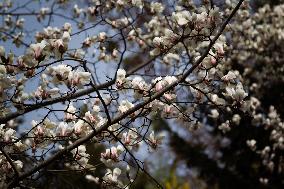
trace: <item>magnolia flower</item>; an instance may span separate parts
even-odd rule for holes
[[[218,56],[222,57],[225,53],[223,48],[223,44],[219,43],[215,43],[214,46],[215,50],[216,48],[217,54]]]
[[[114,161],[118,161],[119,160],[119,156],[124,150],[123,146],[119,145],[116,147],[111,147],[110,149],[106,149],[105,153],[101,153],[101,158],[104,159],[110,159]]]
[[[121,6],[125,5],[127,2],[126,0],[117,0],[116,3]]]
[[[131,3],[132,1],[132,5],[133,5],[140,8],[141,10],[143,7],[143,0],[132,0]]]
[[[64,31],[62,35],[62,39],[64,43],[68,43],[71,39],[70,33],[66,31]]]
[[[81,145],[79,146],[75,149],[74,149],[71,151],[76,161],[79,163],[80,167],[85,166],[87,166],[88,160],[88,159],[90,155],[86,153],[86,149],[85,145]]]
[[[46,14],[50,11],[50,9],[46,7],[42,7],[40,10],[38,15],[37,16],[38,21],[40,21],[44,19],[45,19]]]
[[[90,82],[91,73],[87,72],[84,72],[76,70],[75,72],[69,72],[68,80],[70,85],[73,86],[81,87],[86,84]]]
[[[67,123],[64,122],[60,122],[58,126],[57,127],[56,131],[58,136],[66,136],[70,133],[70,129]]]
[[[2,46],[0,46],[0,57],[5,56],[5,48]],[[1,62],[1,58],[0,60]]]
[[[34,94],[37,99],[43,98],[41,99],[44,99],[49,98],[54,95],[58,94],[60,90],[58,89],[60,88],[53,88],[49,90],[43,89],[42,86],[39,86],[35,92]]]
[[[117,72],[117,78],[119,79],[123,79],[121,80],[125,79],[126,75],[126,71],[123,69],[118,69]]]
[[[81,135],[82,131],[83,133],[84,121],[80,119],[80,120],[77,121],[74,125],[74,133],[77,135]]]
[[[228,81],[226,82],[231,81],[235,79],[236,79],[237,76],[236,75],[233,71],[230,71],[220,79],[224,80],[222,81]]]
[[[90,6],[92,7],[88,7],[87,11],[88,15],[88,19],[91,21],[95,21],[96,16],[97,12],[97,7],[95,6]]]
[[[100,42],[104,42],[107,37],[106,33],[104,32],[100,32],[98,35],[98,41]]]
[[[64,22],[63,31],[66,31],[70,34],[72,30],[72,25],[70,23],[66,22],[65,24]]]
[[[170,53],[166,54],[163,58],[163,62],[167,64],[171,64],[173,62],[179,62],[180,60],[180,56],[177,54]]]
[[[168,101],[174,101],[172,100],[176,99],[176,94],[172,93],[166,93],[162,96]]]
[[[119,69],[117,70],[117,74],[116,83],[117,87],[121,87],[123,84],[124,82],[125,84],[126,78],[126,71],[123,69]]]
[[[18,151],[23,151],[27,149],[27,146],[20,141],[19,141],[15,143],[15,145]]]
[[[55,128],[56,127],[56,123],[51,121],[47,118],[45,119],[44,119],[43,123],[44,127],[50,130]]]
[[[226,103],[224,99],[217,96],[219,95],[216,94],[212,94],[210,97],[212,101],[213,102],[218,105],[224,105]]]
[[[158,92],[162,90],[164,86],[163,87],[164,83],[162,77],[159,77],[155,79],[151,82],[155,84],[155,90]]]
[[[117,58],[118,57],[118,53],[119,53],[117,49],[113,49],[112,54],[111,54],[113,58]]]
[[[44,57],[42,56],[45,56],[41,53],[43,53],[43,49],[45,48],[48,43],[44,40],[43,40],[39,43],[29,45],[31,46],[29,47],[33,50],[34,54],[34,58],[39,61],[40,59],[41,61]]]
[[[25,20],[24,18],[21,18],[17,20],[16,23],[16,27],[20,28],[21,29],[22,29],[24,24]]]
[[[234,114],[232,119],[233,123],[236,123],[234,124],[239,125],[240,123],[241,118],[240,115],[236,114]]]
[[[197,31],[201,31],[204,27],[206,23],[207,17],[208,16],[206,12],[201,12],[203,13],[197,14],[193,13],[192,17],[192,21],[196,22],[195,23],[195,28]]]
[[[73,8],[74,15],[75,17],[79,17],[82,12],[84,12],[84,9],[80,9],[76,3]]]
[[[215,66],[217,62],[217,60],[214,56],[210,56],[210,61],[211,65]]]
[[[120,177],[121,171],[119,168],[115,168],[112,172],[110,169],[107,169],[107,172],[103,178],[105,182],[113,184],[118,184],[119,181],[118,180],[119,175]]]
[[[32,120],[31,125],[33,126],[31,127],[35,129],[34,132],[35,136],[43,136],[45,131],[45,128],[40,124],[36,121]]]
[[[163,78],[161,77],[159,77],[153,80],[153,81],[151,82],[155,84],[155,88],[156,92],[159,92],[160,91],[165,87],[172,84],[173,83],[177,81],[177,78],[174,76],[167,76]]]
[[[134,143],[138,136],[136,128],[134,128],[128,131],[129,132],[124,132],[122,136],[122,141],[123,141],[125,145],[130,145]]]
[[[23,167],[23,162],[19,160],[17,160],[13,162],[17,170],[20,171]]]
[[[66,52],[67,48],[67,43],[64,42],[63,39],[58,39],[54,41],[52,45],[55,49],[55,51],[54,51],[57,58],[61,58],[62,54]]]
[[[85,114],[84,118],[86,118],[86,120],[92,123],[96,123],[99,122],[99,119],[97,115],[95,114],[93,114],[89,111],[88,110]]]
[[[42,7],[40,10],[40,14],[43,15],[47,14],[48,13],[50,9],[47,7]]]
[[[86,53],[85,52],[83,49],[76,49],[74,53],[75,54],[72,54],[73,57],[77,59],[83,59]]]
[[[4,140],[5,142],[9,142],[13,140],[14,139],[16,139],[16,131],[10,128],[9,128],[5,131],[4,136]]]
[[[171,115],[174,111],[174,107],[175,106],[166,104],[164,107],[164,112],[166,116],[167,116]]]
[[[214,109],[212,111],[211,109],[211,114],[209,114],[209,117],[213,117],[211,118],[216,119],[219,117],[219,113],[218,110]]]
[[[87,175],[85,176],[86,180],[87,180],[91,182],[95,182],[95,183],[99,184],[99,178],[97,177],[95,177],[91,175]]]
[[[164,7],[161,3],[157,2],[151,2],[150,8],[151,6],[151,12],[154,13],[162,13],[164,9]]]
[[[5,66],[4,65],[0,65],[0,78],[4,78],[5,77],[7,72]]]
[[[131,83],[134,90],[135,88],[135,93],[137,93],[144,94],[142,93],[148,89],[148,86],[142,77],[136,76],[138,77],[133,78],[133,79]]]
[[[60,64],[62,65],[54,66],[48,69],[48,73],[52,76],[53,76],[53,80],[55,84],[61,81],[63,81],[67,79],[69,75],[72,71],[72,67],[71,66]]]
[[[190,21],[191,17],[190,12],[186,11],[183,11],[179,12],[173,12],[172,16],[174,20],[178,23],[178,25],[182,26],[187,24]]]
[[[153,45],[158,48],[161,48],[164,44],[163,38],[161,37],[155,37],[153,40]]]
[[[219,129],[224,133],[225,133],[231,130],[231,128],[228,120],[224,123],[222,123],[219,127],[218,125],[218,129]]]
[[[177,79],[175,76],[167,76],[163,79],[168,83],[166,84],[170,85],[178,80]]]
[[[76,117],[77,116],[73,114],[76,112],[76,108],[74,107],[72,101],[67,107],[65,115],[65,120],[70,121],[70,120],[74,120]]]
[[[83,41],[82,48],[88,48],[92,45],[92,41],[90,37],[88,37]]]
[[[226,92],[227,93],[223,94],[229,96],[235,100],[240,101],[241,101],[246,97],[249,95],[245,92],[241,83],[238,83],[236,87],[234,88],[231,86],[226,87]]]
[[[125,100],[121,101],[121,102],[118,108],[118,111],[122,114],[126,112],[135,106],[130,102],[128,100]]]
[[[151,142],[151,146],[154,150],[155,149],[162,143],[162,139],[164,138],[164,135],[160,133],[160,134],[155,136],[155,135],[154,131],[152,131],[149,136],[149,141]]]
[[[253,138],[252,140],[247,140],[246,142],[248,147],[252,149],[250,150],[253,150],[253,152],[256,148],[256,142]]]

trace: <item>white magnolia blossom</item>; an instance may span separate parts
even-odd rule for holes
[[[76,70],[77,71],[69,72],[68,79],[68,81],[70,86],[78,86],[76,87],[82,88],[83,86],[84,85],[89,83],[90,81],[91,75],[92,74],[88,72],[84,72]]]
[[[89,157],[90,156],[87,152],[86,154],[86,147],[85,145],[81,145],[79,146],[75,149],[74,149],[71,151],[74,157],[79,164],[79,165],[74,166],[73,168],[79,168],[81,166],[86,167],[88,165]]]
[[[151,2],[151,12],[154,13],[162,13],[164,9],[164,7],[161,3],[157,2]]]
[[[224,99],[219,97],[217,94],[213,94],[212,96],[211,94],[211,98],[212,102],[213,102],[218,105],[224,105],[226,103]]]
[[[119,88],[120,87],[126,82],[126,71],[123,69],[118,69],[117,72],[116,84]]]
[[[43,53],[44,49],[48,43],[44,40],[43,39],[40,43],[32,44],[31,43],[30,47],[32,50],[34,54],[34,57],[37,61],[38,60],[42,59],[44,55]]]
[[[131,83],[133,90],[134,88],[135,98],[139,98],[144,96],[143,95],[145,92],[149,90],[149,86],[148,85],[144,80],[142,77],[136,76],[138,77],[133,78]]]
[[[2,46],[0,46],[0,56],[5,56],[5,48]]]
[[[0,78],[4,78],[5,77],[7,72],[5,66],[4,65],[0,65]]]
[[[107,36],[108,35],[104,32],[100,32],[98,35],[98,41],[102,42],[106,40]]]
[[[163,57],[163,61],[167,64],[171,65],[173,61],[174,62],[179,62],[180,60],[180,56],[177,54],[171,53],[169,53]]]
[[[123,144],[129,146],[129,148],[130,148],[137,143],[136,139],[138,138],[138,132],[136,128],[134,128],[128,131],[129,132],[124,132],[122,136],[122,141],[125,143]]]
[[[230,124],[228,120],[224,123],[223,123],[217,127],[223,132],[224,133],[225,133],[231,130]]]
[[[56,129],[56,132],[58,136],[62,136],[62,137],[66,136],[70,134],[72,129],[68,124],[64,122],[60,122]]]
[[[174,76],[167,76],[163,78],[162,77],[158,77],[151,82],[154,84],[155,84],[155,89],[158,93],[160,91],[167,86],[172,84],[173,83],[177,81],[177,78]]]
[[[109,164],[113,162],[117,162],[119,161],[119,157],[120,155],[124,150],[123,146],[121,145],[116,146],[118,147],[112,147],[108,149],[106,149],[105,153],[101,153],[101,161],[106,164]]]
[[[240,115],[236,114],[234,114],[232,119],[233,123],[236,123],[234,124],[239,125],[241,120],[241,119]]]
[[[142,9],[144,4],[143,1],[144,0],[131,0],[132,5],[139,7],[141,9]]]
[[[154,149],[155,149],[161,145],[162,141],[164,138],[165,137],[163,133],[159,133],[158,135],[155,135],[154,131],[152,131],[149,136],[149,140],[151,143],[151,148]]]
[[[48,70],[48,74],[52,76],[53,78],[53,83],[55,83],[56,84],[66,80],[71,72],[72,72],[72,67],[70,66],[61,64],[61,65],[50,67]]]
[[[191,15],[190,12],[186,11],[181,11],[179,12],[174,12],[172,15],[173,19],[174,18],[178,25],[182,26],[188,24],[188,23],[191,19]]]
[[[17,170],[20,171],[23,167],[23,162],[19,160],[17,160],[13,162],[15,165]]]
[[[218,110],[214,109],[212,111],[211,109],[211,113],[212,114],[208,115],[214,119],[217,119],[219,117],[219,113]]]
[[[119,107],[118,106],[118,111],[122,114],[128,111],[129,110],[134,107],[134,104],[133,104],[127,100],[123,100],[122,102],[121,100]]]
[[[251,148],[253,150],[257,149],[256,148],[256,144],[257,142],[253,139],[251,140],[247,140],[246,142],[249,148]]]
[[[114,168],[113,171],[109,169],[107,169],[107,171],[104,177],[103,176],[103,180],[107,183],[113,184],[116,185],[121,185],[119,180],[118,179],[118,178],[121,174],[121,170],[118,168]]]
[[[85,120],[78,120],[74,125],[74,133],[77,135],[82,135],[83,133],[84,137],[87,133],[86,132],[87,130],[86,125],[84,121]]]
[[[74,107],[72,101],[67,107],[65,115],[65,120],[69,121],[72,120],[76,119],[76,115],[74,115],[76,111],[76,108]]]
[[[235,86],[231,85],[226,87],[226,93],[223,94],[227,96],[228,96],[237,101],[242,101],[245,97],[249,96],[247,95],[249,94],[244,91],[242,83],[239,83]]]
[[[87,180],[91,182],[95,182],[95,183],[99,184],[99,178],[97,177],[95,177],[91,175],[87,175],[85,176],[86,180]]]
[[[3,137],[4,141],[9,142],[14,140],[17,139],[16,136],[16,131],[10,128],[8,129],[4,132]]]
[[[222,81],[231,81],[237,78],[236,74],[234,72],[230,71],[220,79],[224,80]]]
[[[224,49],[224,44],[218,42],[214,44],[214,47],[216,50],[217,55],[221,57],[225,54]]]
[[[62,39],[64,43],[67,43],[71,40],[70,33],[66,31],[64,31],[62,35]]]
[[[58,94],[59,94],[60,89],[56,87],[51,89],[46,89],[41,86],[40,85],[34,93],[35,98],[40,99],[44,99],[53,97]]]

